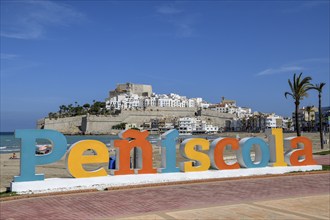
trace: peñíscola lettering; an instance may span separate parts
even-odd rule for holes
[[[213,169],[222,170],[246,168],[259,168],[269,166],[277,167],[282,166],[295,166],[316,165],[316,161],[312,158],[312,142],[307,137],[294,137],[283,139],[283,134],[282,129],[273,128],[268,136],[268,144],[263,139],[255,137],[244,138],[240,141],[234,138],[222,137],[216,139],[210,143],[208,140],[201,138],[192,138],[184,140],[180,145],[179,149],[180,153],[187,161],[179,163],[180,167],[176,167],[176,141],[179,136],[178,130],[173,129],[168,131],[161,136],[161,167],[157,169],[153,165],[152,145],[147,139],[149,134],[148,131],[126,130],[119,134],[120,139],[114,141],[114,146],[116,150],[116,169],[110,171],[110,175],[141,174],[185,172],[194,172],[205,171],[211,168]],[[83,165],[88,164],[96,164],[109,163],[109,154],[107,146],[102,142],[95,140],[84,140],[76,142],[67,150],[67,140],[63,134],[54,130],[37,130],[16,130],[15,137],[21,139],[21,150],[20,175],[14,177],[14,182],[33,181],[44,180],[44,174],[35,174],[36,166],[53,163],[59,160],[66,154],[66,167],[71,176],[77,178],[108,176],[107,170],[103,167],[91,171],[85,170]],[[52,149],[50,153],[42,155],[36,155],[35,150],[35,144],[37,139],[48,139],[52,144]],[[231,149],[236,152],[237,162],[229,164],[224,160],[224,152],[227,146],[231,146]],[[140,152],[137,159],[138,169],[133,169],[130,165],[130,153],[133,148],[137,148]],[[94,151],[96,155],[84,155],[84,152],[90,149]],[[253,161],[250,154],[252,147],[255,147],[255,158]],[[284,152],[284,148],[289,148],[288,152]]]

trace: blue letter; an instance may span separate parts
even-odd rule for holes
[[[176,139],[178,138],[179,134],[179,133],[175,128],[164,133],[161,137],[162,138],[161,145],[161,157],[162,155],[161,162],[161,167],[158,171],[162,173],[179,172],[179,168],[177,167],[176,166]]]
[[[239,164],[243,167],[250,168],[256,168],[263,167],[267,166],[270,159],[270,151],[266,143],[266,142],[259,138],[244,138],[238,143],[240,144],[240,148],[236,153]],[[250,156],[250,152],[253,146],[254,145],[255,145],[259,146],[255,148],[255,159],[256,160],[252,161]]]
[[[54,130],[42,130],[33,129],[29,130],[15,130],[15,137],[21,139],[20,171],[20,175],[14,177],[14,182],[33,181],[44,180],[44,174],[35,174],[35,169],[36,165],[40,165],[47,164],[60,160],[65,153],[67,148],[67,143],[66,139],[64,135]],[[52,144],[52,150],[49,154],[41,155],[36,155],[36,139],[45,139],[49,140]]]

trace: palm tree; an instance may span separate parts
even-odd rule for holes
[[[292,92],[285,92],[285,97],[287,98],[288,95],[292,97],[294,99],[295,107],[295,124],[297,135],[297,136],[301,136],[301,132],[299,122],[299,118],[298,114],[300,102],[303,98],[308,96],[308,95],[307,91],[311,89],[312,88],[312,84],[309,82],[313,79],[310,77],[306,77],[302,79],[301,78],[302,74],[301,72],[297,78],[296,75],[297,74],[294,74],[292,83],[290,79],[288,81],[291,91]]]
[[[311,88],[318,91],[319,105],[319,129],[320,135],[321,149],[323,149],[324,148],[323,137],[322,119],[321,100],[322,90],[326,83],[319,83],[321,84],[316,84]]]
[[[290,129],[292,125],[292,121],[290,120],[289,120],[286,122],[288,131],[290,131]]]
[[[85,113],[88,113],[90,108],[90,104],[88,103],[87,103],[83,105],[84,110],[85,108]]]
[[[314,125],[315,119],[315,111],[314,114],[311,115],[311,123],[312,131],[315,131],[315,123]]]
[[[307,129],[309,133],[310,131],[310,122],[311,120],[310,119],[311,113],[313,106],[307,106],[306,109],[308,115],[307,122],[308,126]]]
[[[49,112],[48,114],[48,118],[51,120],[54,115],[54,113],[53,112]]]

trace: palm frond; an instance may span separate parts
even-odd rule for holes
[[[301,72],[298,76],[296,73],[294,73],[293,80],[292,82],[289,78],[288,83],[290,87],[291,91],[292,92],[286,92],[285,95],[286,99],[288,95],[292,96],[296,101],[302,100],[303,98],[308,96],[308,95],[307,91],[313,88],[313,85],[309,82],[313,79],[309,76],[302,78],[302,74]]]
[[[290,80],[290,78],[288,81],[291,91],[294,91],[294,88]]]
[[[323,87],[327,84],[323,82],[322,83],[313,85],[312,88],[312,89],[316,90],[320,93],[322,93]]]
[[[285,98],[287,98],[288,95],[293,97],[294,98],[293,94],[289,92],[285,92],[284,96],[285,94]]]

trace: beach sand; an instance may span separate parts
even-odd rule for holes
[[[9,159],[13,154],[0,154],[0,179],[1,185],[0,192],[4,192],[10,187],[10,183],[13,179],[14,176],[18,176],[19,174],[20,159]],[[37,166],[36,173],[40,174],[41,173],[45,174],[45,178],[60,178],[58,177],[66,178],[71,177],[66,169],[65,160],[65,155],[61,160],[54,163],[45,165]],[[240,138],[256,136],[262,138],[266,140],[264,133],[221,133],[218,137],[232,137],[236,138],[236,135],[238,134]],[[303,133],[302,136],[305,136],[312,140],[313,144],[313,152],[321,151],[320,146],[319,133]],[[161,159],[160,150],[160,146],[154,146],[153,159],[154,163],[154,167],[159,168]],[[88,165],[84,166],[87,170],[91,170],[96,168],[100,166],[100,164],[95,165]],[[179,154],[179,150],[177,150],[177,163],[184,161],[184,158]],[[234,156],[236,154],[232,151],[229,150],[224,153],[226,157]],[[294,137],[296,133],[284,133],[284,137]],[[329,150],[329,143],[324,146],[324,150]],[[329,139],[329,135],[328,133],[324,139]],[[21,154],[16,153],[17,157],[19,158]],[[107,168],[107,164],[103,164],[103,167]],[[114,152],[109,153],[114,155]],[[182,139],[185,139],[184,135]]]

